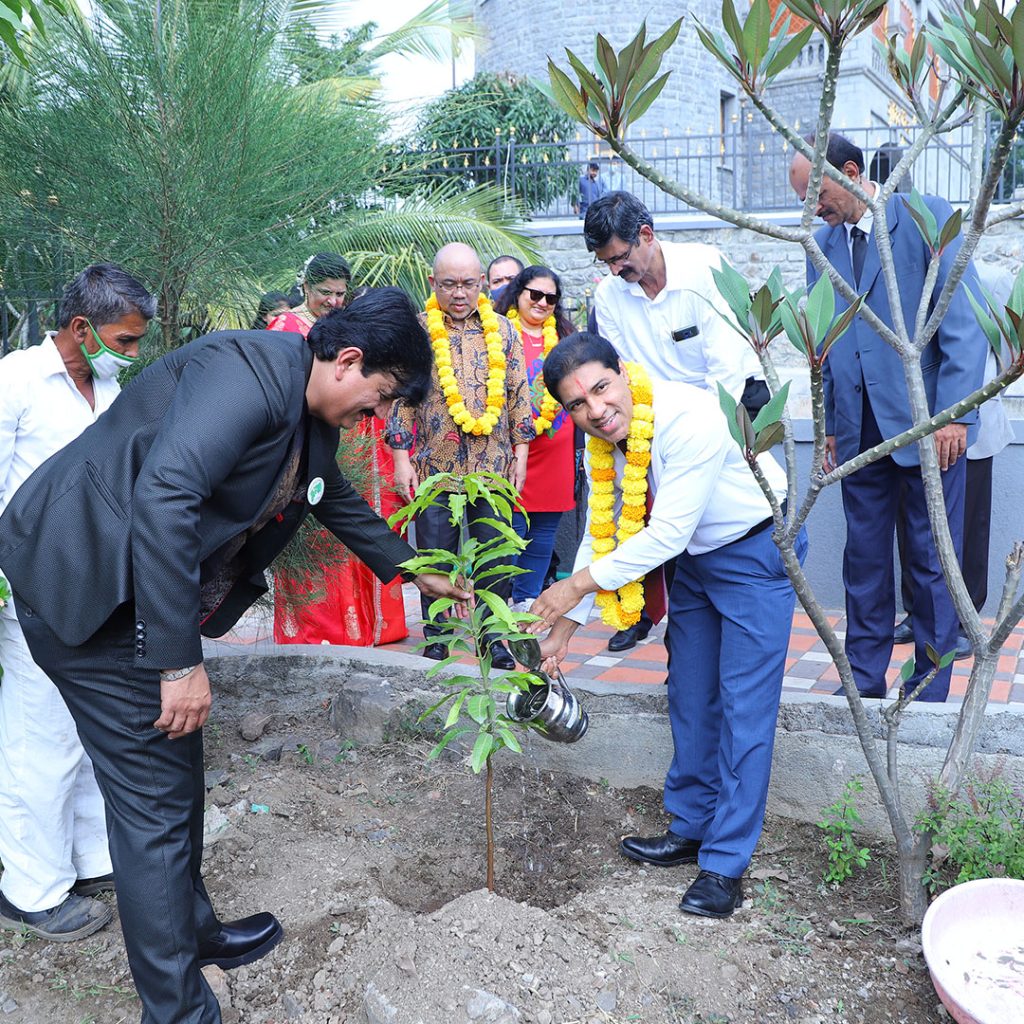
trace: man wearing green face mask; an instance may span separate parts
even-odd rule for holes
[[[0,664],[5,672],[0,690],[0,860],[4,868],[0,883],[0,926],[62,942],[83,937],[103,927],[112,917],[110,906],[91,897],[113,887],[102,798],[74,722],[57,689],[31,657],[12,601],[0,610]],[[76,438],[110,406],[119,393],[116,375],[137,357],[139,342],[155,313],[156,301],[138,281],[111,263],[88,266],[66,289],[60,305],[58,331],[49,333],[40,345],[13,352],[0,362],[0,513],[37,467]]]

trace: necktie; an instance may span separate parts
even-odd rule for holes
[[[852,245],[852,262],[855,285],[859,287],[862,272],[865,260],[867,247],[867,234],[858,227],[853,227],[851,231]]]

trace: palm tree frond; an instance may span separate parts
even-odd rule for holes
[[[460,42],[475,41],[482,37],[481,29],[473,20],[468,5],[452,3],[447,0],[433,0],[421,12],[397,28],[381,36],[366,52],[368,59],[377,60],[386,55],[417,56],[443,62],[451,58],[453,51],[457,54]]]

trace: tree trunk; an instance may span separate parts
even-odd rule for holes
[[[898,844],[898,869],[899,893],[901,916],[904,923],[911,926],[920,926],[928,905],[927,892],[923,883],[923,877],[927,864],[931,842],[930,835],[918,833],[910,847]]]
[[[493,774],[492,761],[490,755],[486,761],[485,792],[485,818],[486,840],[487,876],[486,884],[489,892],[494,892],[494,843],[492,813]]]

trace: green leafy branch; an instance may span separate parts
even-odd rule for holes
[[[493,675],[490,645],[495,641],[519,638],[521,625],[537,620],[535,615],[513,612],[502,598],[489,587],[526,572],[513,563],[527,544],[510,526],[513,510],[522,509],[517,491],[505,478],[490,472],[466,474],[438,473],[421,482],[412,500],[389,518],[389,525],[401,525],[403,532],[415,517],[430,508],[446,507],[451,525],[460,529],[458,550],[425,549],[401,565],[416,574],[437,573],[472,591],[473,600],[466,616],[450,615],[456,604],[451,598],[438,598],[429,606],[428,617],[442,632],[423,641],[419,647],[442,642],[448,655],[428,671],[428,678],[449,671],[464,655],[478,655],[480,675],[459,674],[439,680],[446,693],[421,714],[420,721],[444,712],[443,734],[428,756],[436,759],[454,740],[472,744],[469,760],[474,774],[485,770],[485,821],[487,840],[487,886],[494,889],[494,845],[492,819],[493,756],[503,749],[523,753],[516,733],[538,726],[510,719],[505,712],[509,694],[527,690],[539,681],[532,673],[516,671]],[[495,536],[483,542],[468,534],[466,514],[482,502],[493,514],[476,520],[493,529]]]

